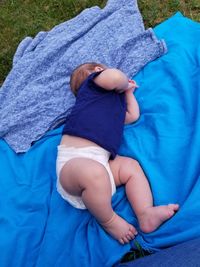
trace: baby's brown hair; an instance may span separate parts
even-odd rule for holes
[[[80,87],[83,82],[90,74],[90,73],[94,71],[95,67],[100,67],[104,69],[106,68],[106,66],[102,64],[93,62],[90,62],[79,65],[73,72],[70,78],[70,85],[71,89],[75,96],[77,93]]]

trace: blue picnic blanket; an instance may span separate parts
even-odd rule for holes
[[[34,38],[26,37],[19,45],[13,59],[13,67],[2,86],[0,92],[0,137],[4,139],[16,152],[26,152],[35,141],[39,139],[49,130],[54,128],[61,123],[66,117],[74,103],[74,97],[69,88],[69,81],[72,70],[80,64],[86,62],[100,62],[110,67],[115,67],[119,68],[129,76],[135,74],[149,62],[166,53],[166,46],[163,40],[158,40],[151,29],[145,30],[142,18],[137,5],[137,0],[109,0],[103,10],[96,6],[86,9],[73,19],[62,23],[56,26],[48,32],[39,32]]]
[[[143,248],[156,251],[200,236],[200,200],[199,196],[200,186],[199,180],[200,166],[200,67],[200,24],[194,22],[178,13],[155,28],[155,32],[158,38],[165,38],[168,48],[168,53],[162,57],[148,64],[135,78],[140,87],[135,93],[141,108],[141,118],[135,123],[125,127],[123,141],[119,153],[123,155],[131,156],[139,161],[149,179],[156,205],[176,202],[180,204],[180,209],[174,217],[165,223],[156,231],[147,235],[139,231],[137,240]],[[27,153],[16,154],[4,140],[0,140],[0,257],[1,267],[60,267],[64,266],[71,267],[110,267],[134,246],[134,242],[123,246],[109,236],[98,224],[88,211],[77,210],[64,201],[56,191],[55,185],[56,177],[55,169],[56,149],[61,137],[62,126],[54,130],[50,131],[32,146]],[[112,200],[114,210],[137,227],[137,221],[124,194],[124,187],[119,187]]]
[[[127,126],[124,132],[124,140],[120,153],[125,154],[137,159],[141,164],[150,182],[154,198],[154,204],[159,205],[170,203],[179,203],[180,209],[174,217],[163,225],[156,232],[149,234],[142,234],[138,236],[138,240],[142,247],[153,251],[185,241],[189,239],[193,239],[200,236],[200,200],[199,196],[200,186],[200,105],[200,24],[182,16],[180,12],[154,29],[159,38],[165,38],[168,48],[168,53],[161,58],[153,62],[142,70],[137,77],[137,81],[140,86],[137,93],[137,97],[140,105],[142,114],[140,119],[136,124]]]

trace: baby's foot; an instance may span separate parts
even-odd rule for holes
[[[118,240],[121,244],[129,243],[131,240],[135,238],[135,235],[137,235],[137,231],[136,231],[135,227],[127,222],[122,218],[115,213],[114,212],[112,217],[108,222],[104,223],[101,224],[106,231],[114,238]]]
[[[162,206],[158,206],[146,208],[144,212],[140,215],[138,217],[140,228],[143,232],[148,233],[149,233],[155,230],[165,221],[171,218],[179,208],[179,205],[177,204],[170,204],[168,205]]]

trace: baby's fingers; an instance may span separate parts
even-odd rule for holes
[[[139,87],[135,81],[130,79],[129,78],[129,82],[133,87],[134,88],[138,88]]]

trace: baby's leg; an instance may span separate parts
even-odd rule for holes
[[[120,185],[125,184],[126,192],[127,196],[134,211],[138,219],[141,230],[146,233],[151,232],[157,229],[163,222],[172,217],[179,207],[179,204],[172,204],[160,206],[153,206],[153,202],[152,195],[148,181],[142,169],[137,161],[127,157],[122,157],[118,156],[114,161],[110,161],[110,165],[116,184],[116,186]]]
[[[88,210],[94,215],[97,220],[104,228],[109,234],[123,244],[128,242],[133,239],[136,233],[135,228],[118,215],[114,213],[111,204],[111,186],[109,177],[107,171],[104,166],[96,161],[86,158],[76,158],[68,161],[64,166],[61,172],[60,177],[60,182],[63,188],[69,193],[77,196],[81,196],[84,203]]]

